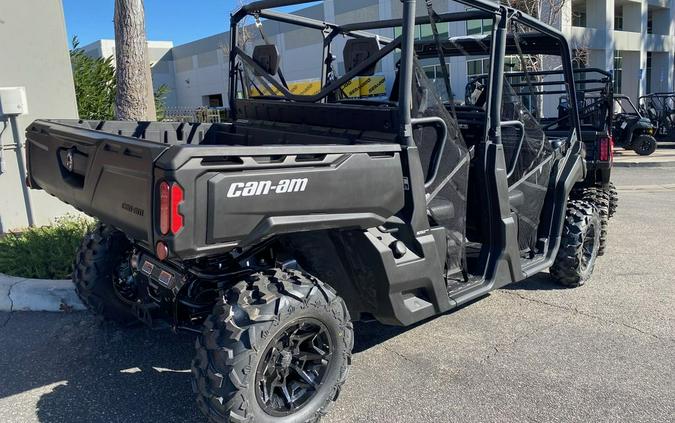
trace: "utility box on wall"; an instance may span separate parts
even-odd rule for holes
[[[0,116],[21,115],[28,113],[28,109],[26,91],[24,87],[0,87]]]
[[[3,165],[0,180],[0,233],[27,227],[31,215],[36,225],[43,225],[66,213],[77,213],[74,209],[42,191],[25,190],[25,175],[21,170],[24,153],[22,146],[25,139],[25,128],[36,119],[78,118],[74,86],[61,0],[22,0],[18,1],[1,1],[0,12],[2,20],[0,27],[0,39],[2,43],[0,50],[0,146]]]

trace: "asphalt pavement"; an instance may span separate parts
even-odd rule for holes
[[[562,290],[542,274],[493,293],[458,310],[407,329],[388,327],[373,323],[357,324],[355,355],[347,384],[324,422],[675,422],[675,211],[675,168],[623,168],[615,170],[615,180],[620,190],[620,208],[611,222],[607,254],[598,261],[593,279],[584,288]],[[98,322],[86,313],[53,313],[19,312],[0,314],[0,422],[204,422],[193,403],[188,369],[193,353],[193,336],[139,328],[124,330]]]

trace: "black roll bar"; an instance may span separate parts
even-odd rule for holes
[[[230,83],[230,105],[233,116],[236,120],[236,57],[239,56],[250,65],[249,57],[237,47],[237,25],[247,14],[322,31],[331,39],[340,34],[356,37],[377,37],[364,30],[403,26],[402,36],[393,41],[379,37],[382,43],[391,48],[389,52],[400,45],[402,51],[399,93],[402,133],[409,143],[412,137],[411,112],[410,108],[412,95],[411,91],[413,76],[413,60],[415,53],[414,25],[432,22],[429,16],[416,17],[416,0],[403,0],[403,19],[367,22],[339,25],[309,18],[270,10],[275,8],[313,3],[313,0],[258,0],[242,7],[231,16]],[[564,73],[572,77],[574,70],[571,65],[572,53],[566,38],[560,31],[516,9],[488,0],[454,0],[474,10],[462,12],[440,14],[436,22],[449,22],[476,19],[493,19],[492,45],[490,54],[492,71],[490,87],[495,91],[488,96],[488,124],[486,128],[487,134],[493,142],[501,143],[499,106],[492,99],[501,97],[501,80],[503,76],[503,62],[507,41],[507,25],[509,21],[514,20],[554,39],[559,41]],[[317,101],[326,96],[326,91],[337,89],[356,73],[350,72],[323,89],[316,96],[293,96],[272,77],[264,78],[291,99],[309,101]],[[577,99],[575,90],[570,90],[570,102],[576,104]],[[580,121],[575,113],[575,128],[580,135]],[[368,62],[381,59],[380,55],[376,55]],[[326,72],[325,57],[322,74]]]

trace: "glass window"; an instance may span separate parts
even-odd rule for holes
[[[426,75],[430,80],[432,80],[436,79],[436,67],[435,65],[433,66],[426,66],[423,68]]]
[[[466,28],[467,35],[474,35],[481,34],[482,30],[482,24],[481,20],[471,20],[466,22]]]
[[[586,2],[573,2],[572,5],[572,25],[578,27],[587,27],[587,21]]]
[[[487,34],[491,33],[492,29],[492,19],[484,19],[482,20],[472,20],[466,21],[466,35],[474,35]],[[465,9],[468,11],[477,10],[469,8],[470,9]]]
[[[615,10],[614,25],[614,29],[617,30],[623,30],[623,6],[622,8],[621,6],[616,9]]]

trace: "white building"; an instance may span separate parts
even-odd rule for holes
[[[565,3],[560,17],[554,24],[570,38],[573,47],[587,50],[588,67],[615,70],[615,89],[634,98],[649,92],[674,90],[675,40],[675,8],[670,7],[673,0],[559,0]],[[188,107],[225,105],[227,101],[227,85],[228,66],[226,52],[230,33],[224,32],[206,38],[171,48],[170,42],[150,42],[151,52],[155,46],[160,53],[152,54],[154,86],[165,84],[172,90],[166,102],[170,106]],[[286,78],[290,81],[318,78],[317,72],[321,58],[321,38],[318,31],[303,29],[286,24],[267,21],[265,25],[266,35],[279,49]],[[299,10],[297,14],[315,19],[335,22],[341,24],[358,21],[389,19],[402,16],[400,0],[327,0],[322,3]],[[452,85],[457,93],[462,93],[469,75],[484,72],[487,61],[450,58]],[[439,25],[442,36],[457,36],[487,32],[490,26],[488,22],[474,21]],[[445,0],[436,0],[433,5],[438,12],[466,10],[464,6]],[[389,57],[384,60],[380,70],[389,85],[394,80],[394,58]],[[108,46],[95,51],[99,54],[106,55],[114,48],[107,39],[94,44]],[[432,77],[436,75],[438,66],[434,60],[427,60],[427,74]],[[426,25],[418,29],[421,37],[431,37],[431,29]],[[426,14],[424,2],[420,0],[418,4],[418,16]],[[391,38],[396,35],[392,29],[378,32]],[[337,46],[338,70],[343,70],[341,57]]]
[[[616,91],[634,98],[651,92],[674,91],[675,47],[675,8],[672,4],[672,0],[644,0],[640,1],[624,0],[575,0],[566,7],[562,30],[572,41],[575,46],[589,48],[589,66],[614,70]]]

